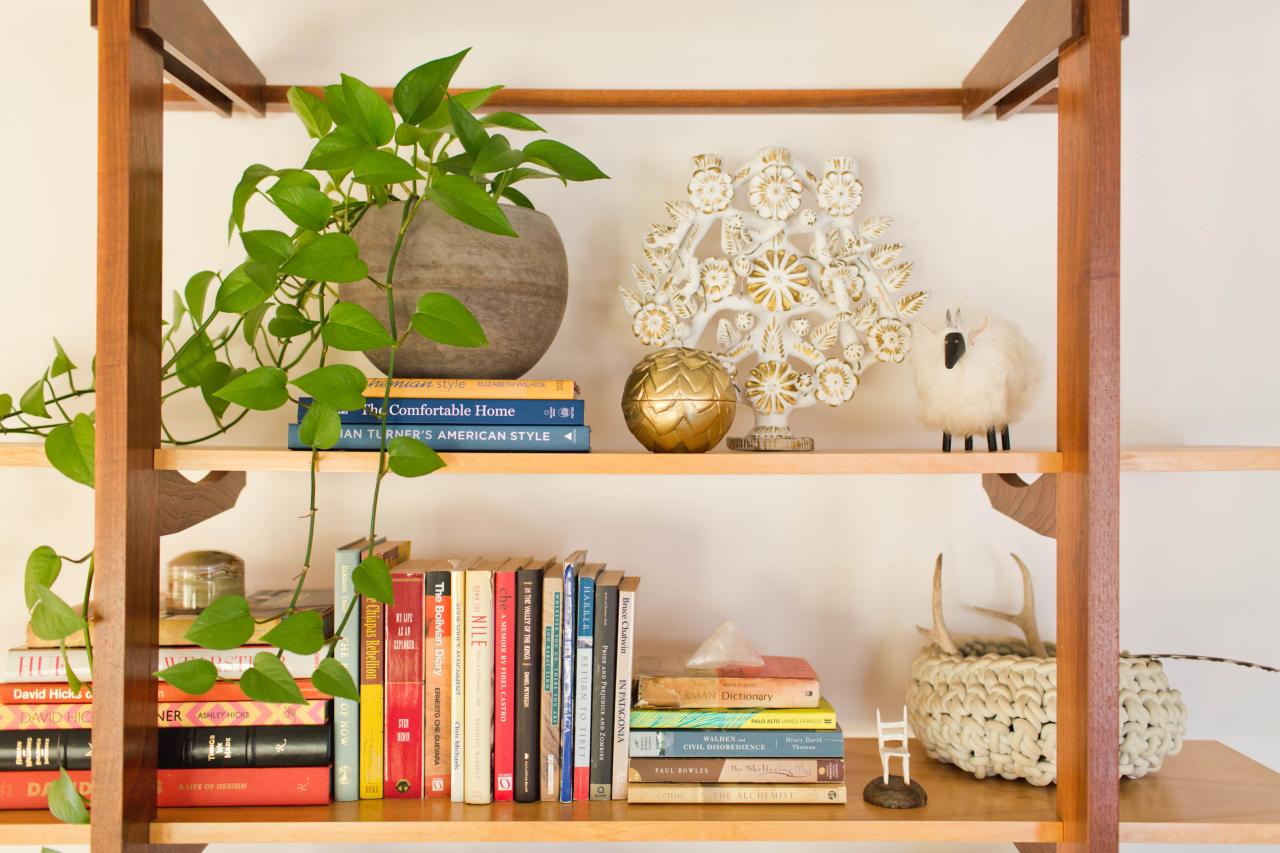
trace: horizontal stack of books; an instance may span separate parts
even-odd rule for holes
[[[833,707],[821,697],[817,674],[803,659],[765,656],[761,667],[725,667],[715,670],[691,670],[678,660],[645,661],[638,664],[636,703],[630,714],[631,725],[627,800],[631,803],[846,803],[844,743]]]
[[[570,380],[411,379],[392,379],[387,411],[386,440],[404,436],[419,440],[438,451],[471,452],[587,452],[590,448],[590,428],[584,425],[584,402],[578,398],[578,387]],[[340,412],[342,426],[335,450],[379,450],[383,437],[380,419],[387,379],[370,377],[365,392],[367,405],[361,410]],[[299,425],[311,403],[310,397],[299,399],[298,423],[289,425],[289,449],[310,449],[299,439]]]
[[[406,560],[408,544],[392,542],[373,546],[392,566],[393,604],[365,597],[359,603],[359,626],[354,619],[337,647],[337,659],[349,667],[360,685],[361,702],[335,701],[335,799],[440,798],[466,803],[625,798],[634,621],[639,579],[586,562],[582,551],[563,559],[530,558]],[[366,539],[339,549],[336,572],[337,608],[353,593],[351,574],[370,546]]]
[[[164,807],[321,804],[329,802],[332,761],[332,737],[329,697],[315,689],[308,678],[324,655],[285,654],[284,660],[306,700],[302,705],[262,703],[247,698],[234,681],[221,682],[201,696],[188,695],[163,682],[157,685],[159,739],[157,805]],[[0,686],[0,809],[45,808],[49,786],[65,768],[83,795],[91,795],[92,685],[73,691],[67,684],[62,652],[29,634],[27,647],[8,652],[6,682]],[[224,679],[238,679],[264,647],[251,645],[223,652],[179,644],[196,617],[180,615],[161,618],[158,669],[193,658],[211,659]],[[277,624],[271,617],[282,612],[292,592],[269,591],[249,597],[255,617],[261,620],[251,644]],[[332,597],[325,591],[301,601],[303,605],[321,612],[329,628],[332,624]],[[72,648],[66,654],[74,672],[88,674],[88,663],[84,648]]]

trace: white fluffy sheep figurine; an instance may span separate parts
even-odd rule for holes
[[[926,427],[942,431],[942,450],[949,453],[953,436],[965,436],[965,450],[973,450],[973,436],[985,433],[989,451],[997,451],[997,431],[1001,434],[1003,450],[1011,449],[1009,425],[1019,419],[1031,402],[1041,379],[1042,365],[1038,352],[1017,328],[998,318],[988,317],[975,326],[967,326],[958,310],[946,312],[946,327],[937,332],[917,322],[910,355],[920,407],[919,418]]]

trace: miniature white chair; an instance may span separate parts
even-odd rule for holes
[[[907,719],[907,708],[903,706],[903,720],[899,722],[882,722],[879,708],[876,713],[878,746],[882,764],[884,785],[888,785],[890,774],[889,770],[890,760],[895,756],[901,759],[904,783],[910,786],[908,742],[909,738],[909,727]]]

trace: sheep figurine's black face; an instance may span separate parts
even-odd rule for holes
[[[945,366],[948,370],[952,369],[966,352],[966,343],[964,335],[957,331],[949,331],[945,333],[944,344],[944,354]]]

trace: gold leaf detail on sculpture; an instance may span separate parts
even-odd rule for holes
[[[844,248],[842,255],[843,258],[851,259],[856,256],[867,252],[872,248],[874,244],[865,240],[850,240]]]
[[[854,320],[855,316],[854,312],[848,311],[841,311],[836,314],[834,318],[837,322],[850,322]]]
[[[670,299],[670,305],[680,319],[689,319],[695,314],[696,307],[693,301],[689,296],[675,292]]]
[[[886,268],[893,264],[903,249],[903,244],[891,243],[877,246],[871,250],[870,257],[871,263],[878,268]]]
[[[804,173],[808,181],[812,184],[818,184],[820,180],[817,175],[812,172],[806,169]]]
[[[657,282],[651,272],[638,265],[632,265],[632,273],[640,292],[646,300],[650,299],[656,295],[658,290]]]
[[[675,226],[668,224],[655,224],[651,225],[651,230],[646,236],[644,242],[646,246],[655,246],[670,242],[675,232]]]
[[[893,267],[887,271],[882,278],[882,282],[887,289],[894,290],[900,290],[909,280],[913,270],[913,263],[909,261]]]
[[[742,228],[740,220],[735,222],[727,218],[722,222],[721,233],[721,250],[730,257],[735,256],[745,247],[745,238],[742,233]]]
[[[878,304],[874,299],[870,299],[854,312],[854,326],[860,330],[865,331],[873,324],[877,317],[878,313]]]
[[[652,268],[660,272],[666,272],[670,267],[671,263],[671,259],[675,249],[673,245],[668,244],[664,246],[653,248],[646,246],[642,250],[646,260]]]
[[[873,240],[883,235],[888,229],[892,221],[892,217],[874,217],[863,221],[859,227],[859,234],[864,238]]]
[[[918,291],[905,296],[899,301],[897,306],[899,314],[904,318],[908,318],[913,316],[923,309],[929,296],[928,292]]]
[[[823,361],[826,358],[820,350],[808,342],[804,341],[800,341],[792,344],[792,349],[795,354],[801,358],[811,363]]]
[[[716,340],[719,346],[723,349],[727,349],[740,340],[742,336],[726,318],[720,318],[717,324]]]
[[[666,211],[669,217],[676,223],[684,222],[692,220],[696,214],[696,209],[690,202],[684,201],[669,201],[665,203]]]
[[[822,351],[829,349],[836,343],[838,323],[834,319],[827,322],[813,330],[809,337],[809,342]]]
[[[784,341],[781,327],[776,316],[771,318],[762,333],[760,346],[761,358],[765,360],[782,360],[784,356]]]
[[[732,180],[735,184],[743,180],[749,175],[750,171],[749,166],[744,166],[732,175]]]
[[[618,289],[626,310],[629,316],[633,316],[640,310],[642,302],[638,294],[633,290],[625,285],[620,285]]]
[[[740,358],[752,349],[751,341],[747,338],[744,338],[725,350],[724,354],[728,358],[735,360]]]

